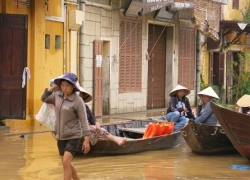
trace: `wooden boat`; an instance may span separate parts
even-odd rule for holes
[[[150,122],[152,122],[155,120],[143,119],[141,120],[126,120],[119,122],[102,124],[103,129],[104,128],[113,135],[123,137],[127,137],[127,141],[124,145],[120,146],[113,142],[102,138],[100,138],[95,145],[91,146],[90,154],[115,155],[122,154],[140,153],[139,152],[155,150],[159,150],[171,148],[179,145],[182,138],[180,131],[171,133],[172,134],[143,139],[142,137],[146,129],[146,125]],[[77,152],[82,154],[81,146]]]
[[[238,152],[236,150],[226,135],[224,131],[221,126],[214,126],[198,123],[191,119],[190,119],[188,124],[181,129],[181,132],[185,140],[193,152],[200,154],[208,155],[219,154],[234,153]]]
[[[250,161],[250,116],[227,109],[214,103],[211,103],[211,107],[217,119],[223,128],[228,137],[234,146],[241,155],[246,158]]]

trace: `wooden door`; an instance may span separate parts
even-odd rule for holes
[[[150,59],[148,62],[148,92],[147,107],[148,109],[157,108],[164,108],[165,106],[165,87],[166,65],[166,28],[163,26],[150,24],[149,26],[149,30],[148,35],[149,33],[148,47],[148,51]]]
[[[15,119],[26,119],[26,86],[22,89],[22,78],[23,70],[27,65],[27,15],[14,15],[0,14],[0,119],[4,119],[8,118]]]
[[[94,43],[94,107],[93,112],[95,116],[102,116],[102,105],[103,101],[102,92],[102,67],[103,45],[103,41],[97,40],[95,40]]]

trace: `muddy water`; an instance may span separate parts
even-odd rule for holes
[[[82,156],[78,156],[74,158],[73,162],[81,179],[92,180],[117,180],[121,179],[128,180],[187,180],[228,179],[250,179],[250,170],[246,170],[232,169],[231,165],[245,165],[250,166],[249,162],[238,154],[217,156],[203,156],[192,153],[190,149],[183,139],[179,146],[171,149],[165,150],[146,152],[131,155],[109,156],[94,156],[90,157]],[[51,133],[45,133],[29,134],[23,137],[19,137],[21,133],[17,135],[7,135],[0,132],[0,180],[60,180],[64,177],[60,158],[57,151],[56,142]],[[121,116],[131,118],[141,118],[149,116],[155,116],[161,114],[161,112],[157,113],[148,113],[139,115]],[[117,121],[118,119],[103,118],[98,120],[101,122]],[[35,131],[38,129],[33,127],[31,130]],[[16,129],[17,132],[21,129]]]
[[[248,161],[239,155],[209,156],[202,156],[192,153],[184,141],[179,146],[172,149],[141,153],[132,155],[106,156],[101,157],[99,156],[88,157],[80,156],[75,157],[73,162],[81,178],[88,180],[96,179],[105,180],[128,179],[135,180],[139,179],[152,180],[199,179],[249,179],[250,174],[250,170],[236,170],[231,168],[232,164],[249,165]],[[0,139],[1,152],[0,157],[0,180],[16,180],[20,179],[27,180],[59,180],[63,178],[62,173],[62,166],[58,154],[55,141],[51,133],[44,133],[40,134],[35,134],[22,138],[18,136],[1,136]]]

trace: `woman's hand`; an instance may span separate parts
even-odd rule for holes
[[[203,100],[201,99],[200,98],[199,105],[203,105]]]
[[[48,90],[50,92],[52,92],[55,88],[59,87],[55,84],[51,86]]]
[[[185,113],[186,112],[190,112],[189,111],[187,108],[184,108]]]
[[[96,121],[95,125],[97,129],[101,130],[101,128],[99,122]]]
[[[85,136],[84,139],[84,141],[82,145],[82,149],[84,152],[84,154],[87,154],[89,152],[90,148],[89,140],[89,136]]]

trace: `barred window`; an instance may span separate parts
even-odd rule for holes
[[[180,29],[179,44],[179,52],[178,71],[178,82],[179,84],[184,86],[191,90],[195,89],[194,88],[195,70],[195,33],[194,29],[182,28]]]
[[[119,64],[119,93],[130,92],[139,92],[141,91],[142,77],[142,49],[141,51],[142,43],[142,24],[141,20],[135,19],[126,18],[122,18],[120,24],[120,41]]]

